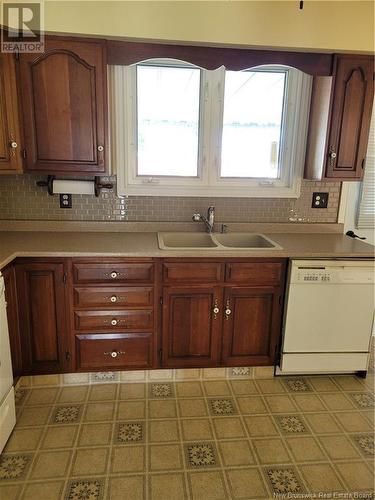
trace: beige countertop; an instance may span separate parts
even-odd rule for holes
[[[110,232],[102,233],[96,232],[0,231],[0,270],[17,257],[134,257],[277,257],[300,258],[373,258],[375,248],[361,241],[352,239],[342,234],[301,233],[263,233],[277,243],[282,249],[232,250],[162,250],[158,248],[157,234],[153,232]]]

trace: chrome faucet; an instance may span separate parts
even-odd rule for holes
[[[208,233],[212,233],[214,225],[215,213],[215,207],[211,205],[208,209],[207,213],[207,217],[204,216],[198,213],[193,214],[192,219],[192,220],[196,222],[200,222],[200,221],[204,222],[206,226],[206,230]]]

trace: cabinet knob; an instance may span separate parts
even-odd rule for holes
[[[112,271],[110,274],[110,277],[114,279],[115,278],[119,275],[118,274],[116,271]]]
[[[113,303],[115,303],[117,300],[117,296],[114,295],[110,297],[110,301]]]
[[[229,298],[226,302],[225,317],[226,320],[229,320],[229,316],[230,316],[232,312],[230,308],[230,302]]]
[[[332,169],[334,167],[335,161],[337,157],[337,152],[336,154],[335,148],[334,146],[330,146],[329,149],[329,155],[328,153],[329,159],[329,165]]]
[[[215,299],[214,301],[214,305],[213,309],[214,319],[217,319],[217,315],[219,312],[220,311],[218,305],[218,299]]]
[[[10,146],[12,149],[16,149],[18,147],[18,143],[16,141],[12,141],[10,142]]]
[[[118,320],[114,318],[114,319],[111,320],[111,324],[112,326],[116,326],[118,324]]]
[[[108,355],[112,357],[113,358],[115,358],[121,355],[123,355],[126,353],[123,351],[118,351],[114,350],[109,352],[104,352],[104,355]]]
[[[97,149],[99,152],[103,152],[104,151],[104,147],[101,145],[100,144],[97,148]]]

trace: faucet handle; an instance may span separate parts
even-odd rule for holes
[[[201,215],[198,213],[194,213],[192,217],[192,220],[196,222],[199,222],[201,219]]]

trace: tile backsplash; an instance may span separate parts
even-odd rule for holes
[[[114,190],[103,190],[98,198],[88,195],[73,195],[73,207],[69,209],[59,209],[59,195],[49,196],[44,188],[36,186],[36,181],[46,179],[41,176],[24,174],[0,176],[0,219],[7,220],[114,221],[151,222],[189,222],[194,211],[205,213],[209,205],[214,205],[216,210],[216,221],[221,222],[288,222],[292,219],[302,222],[321,223],[333,223],[337,222],[341,184],[337,182],[324,182],[302,181],[301,194],[299,199],[283,198],[245,198],[157,197],[136,196],[120,198],[116,195],[116,177],[106,177],[102,179],[114,183]],[[311,209],[312,195],[315,192],[329,192],[328,209]]]

